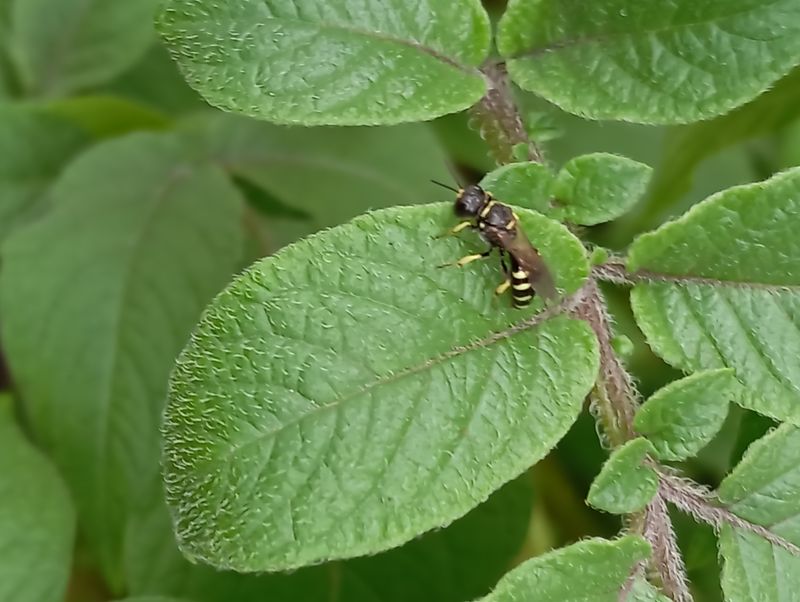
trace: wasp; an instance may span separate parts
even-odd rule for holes
[[[513,305],[517,308],[524,307],[530,304],[535,295],[539,295],[547,302],[557,297],[553,276],[539,252],[531,243],[519,224],[519,218],[509,206],[498,201],[480,186],[475,184],[456,189],[439,182],[433,182],[457,193],[454,208],[455,215],[463,220],[449,231],[447,235],[455,235],[466,229],[477,230],[482,239],[490,245],[485,252],[466,256],[456,261],[438,267],[456,266],[461,267],[471,262],[489,257],[496,248],[500,253],[500,261],[505,277],[504,281],[496,288],[495,293],[500,295],[511,289]]]

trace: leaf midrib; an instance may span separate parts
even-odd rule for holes
[[[269,430],[260,432],[257,436],[239,443],[227,449],[221,458],[215,458],[216,461],[226,460],[236,455],[243,449],[274,437],[280,433],[314,416],[337,409],[341,404],[360,396],[374,389],[430,369],[460,355],[488,347],[506,340],[519,333],[536,327],[550,319],[570,311],[580,300],[582,296],[581,291],[567,298],[560,304],[551,309],[542,311],[503,330],[490,333],[489,335],[465,345],[456,346],[448,351],[410,367],[376,379],[338,398],[323,406],[319,406],[300,416]]]
[[[779,284],[762,282],[729,280],[703,276],[689,275],[678,275],[648,270],[637,270],[628,275],[637,280],[634,284],[639,285],[666,283],[672,283],[678,285],[705,285],[720,288],[732,288],[762,290],[773,292],[779,292],[800,293],[800,284]]]
[[[128,248],[128,255],[120,279],[118,302],[114,305],[115,311],[114,323],[111,329],[110,345],[111,351],[108,355],[107,381],[102,389],[105,394],[103,398],[105,402],[101,406],[102,416],[99,422],[100,428],[96,443],[97,452],[95,456],[100,461],[94,466],[97,476],[94,485],[97,504],[106,519],[108,508],[107,501],[109,488],[104,477],[108,470],[111,458],[108,450],[110,418],[115,400],[113,393],[122,349],[119,343],[125,326],[123,318],[130,299],[128,292],[131,284],[131,273],[146,239],[146,235],[160,209],[164,207],[171,191],[177,186],[180,181],[192,175],[195,170],[187,169],[188,163],[181,162],[167,172],[163,184],[155,190],[151,206],[142,221],[141,228],[133,238]]]
[[[551,42],[542,46],[518,52],[506,58],[510,59],[533,59],[549,52],[575,47],[584,44],[593,44],[609,42],[628,37],[640,35],[644,36],[666,32],[674,32],[706,25],[714,25],[721,21],[737,17],[758,10],[762,10],[771,5],[777,4],[785,0],[773,0],[767,4],[751,8],[737,10],[723,16],[719,16],[709,19],[704,19],[683,23],[679,25],[655,27],[623,32],[593,36],[587,36]],[[729,36],[734,35],[729,32],[725,32]]]

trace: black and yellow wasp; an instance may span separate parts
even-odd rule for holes
[[[489,257],[495,249],[499,249],[501,265],[506,278],[495,290],[495,294],[504,294],[510,287],[514,307],[523,307],[530,304],[534,296],[538,294],[547,302],[557,297],[553,276],[538,251],[531,243],[519,224],[519,218],[510,207],[496,200],[493,196],[478,185],[469,185],[457,190],[439,182],[433,182],[457,193],[454,208],[455,214],[464,220],[447,233],[454,235],[468,228],[477,230],[482,239],[491,246],[483,253],[469,255],[439,267],[454,266],[461,267],[473,261]]]

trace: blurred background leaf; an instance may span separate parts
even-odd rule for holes
[[[46,210],[48,188],[75,154],[90,144],[89,132],[65,118],[31,107],[10,104],[0,106],[0,156],[4,157],[0,163],[0,243],[17,227],[34,219]]]
[[[33,429],[64,473],[78,505],[83,529],[115,591],[122,588],[120,548],[127,514],[159,479],[158,430],[169,369],[206,303],[231,276],[242,253],[241,198],[222,173],[210,164],[193,161],[177,138],[147,134],[138,134],[96,146],[78,159],[62,175],[51,192],[54,210],[36,224],[15,234],[3,248],[3,268],[0,277],[3,344]]]
[[[28,94],[50,97],[63,95],[103,83],[133,65],[154,41],[153,19],[158,0],[138,0],[134,2],[122,2],[118,0],[12,0],[10,15],[9,52],[18,70],[23,90]]]
[[[0,564],[0,600],[19,602],[59,602],[63,599],[70,573],[76,519],[73,505],[67,490],[56,470],[44,456],[28,442],[14,421],[11,397],[0,393],[0,554],[3,560]]]
[[[247,182],[252,196],[253,188],[259,188],[272,199],[273,211],[267,224],[269,239],[267,252],[273,252],[288,243],[313,232],[342,223],[368,210],[399,205],[422,204],[443,199],[442,189],[430,183],[431,179],[453,181],[447,170],[447,158],[429,128],[421,124],[376,128],[296,128],[273,125],[215,112],[194,116],[181,126],[189,146],[237,178]],[[294,210],[294,216],[276,215],[274,207],[276,201]]]

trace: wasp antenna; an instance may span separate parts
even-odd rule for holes
[[[464,188],[464,182],[463,182],[458,169],[451,160],[446,161],[446,166],[454,182],[456,182],[459,188]]]
[[[458,193],[458,189],[455,188],[449,185],[443,183],[439,181],[435,180],[432,179],[431,182],[437,185],[453,192]]]

